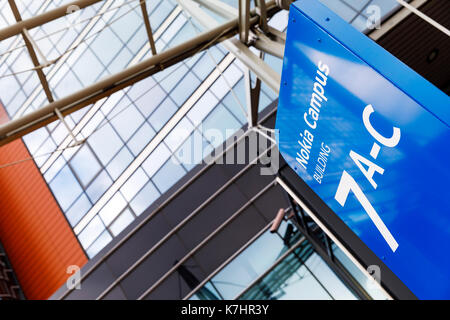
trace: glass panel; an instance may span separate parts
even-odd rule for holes
[[[85,228],[78,236],[78,238],[83,247],[86,248],[90,246],[96,239],[105,229],[105,228],[99,216],[95,216]]]
[[[125,207],[127,204],[126,200],[123,197],[120,192],[117,192],[100,211],[99,214],[105,224],[105,225],[109,225],[118,215]]]
[[[129,209],[126,209],[111,225],[109,228],[113,235],[116,236],[122,231],[134,220],[134,216],[133,215]]]
[[[97,239],[86,251],[87,255],[91,258],[93,257],[102,249],[112,240],[112,238],[108,231],[104,231]]]
[[[170,150],[166,147],[164,143],[162,143],[156,148],[142,165],[142,167],[150,177],[154,175],[154,174],[170,156],[171,154]]]
[[[101,167],[94,155],[91,151],[87,145],[84,145],[75,155],[70,162],[71,166],[84,186],[88,185],[95,175],[100,171]]]
[[[127,166],[131,163],[134,158],[126,146],[121,149],[121,150],[111,161],[106,168],[108,172],[111,176],[113,179],[117,179]]]
[[[92,202],[94,203],[99,199],[112,183],[112,181],[108,174],[104,169],[95,179],[86,190],[87,195],[88,195]]]
[[[68,211],[67,210],[66,216],[72,226],[75,226],[87,212],[91,207],[92,205],[88,198],[87,199],[86,195],[82,194],[71,207]]]
[[[251,300],[257,299],[266,300],[330,300],[332,298],[325,289],[301,262],[296,254],[292,253],[281,262],[268,274],[260,281],[251,288],[247,293],[242,296],[242,299]]]
[[[345,300],[356,300],[357,298],[339,279],[336,275],[328,266],[320,256],[315,252],[304,264],[309,268],[310,272],[314,274],[318,281],[326,286],[326,289],[329,293],[334,299]]]
[[[50,184],[50,187],[54,195],[61,207],[65,212],[68,208],[82,192],[82,189],[69,167],[66,165],[56,176]]]
[[[192,73],[188,73],[183,79],[175,88],[171,93],[171,96],[177,105],[181,106],[191,95],[194,91],[200,84],[200,82],[197,77],[195,77]]]
[[[148,182],[147,184],[137,195],[130,203],[130,205],[136,215],[139,215],[146,209],[158,198],[159,198],[160,194],[153,184],[152,182]]]
[[[156,131],[159,131],[163,126],[177,110],[177,108],[174,102],[168,97],[153,113],[150,117],[149,120],[150,123]]]
[[[135,104],[145,117],[148,117],[156,108],[163,100],[166,96],[166,94],[158,84],[154,87],[150,87],[146,89],[149,90],[141,96],[141,97],[134,101]]]
[[[101,161],[104,165],[109,162],[112,158],[120,149],[123,145],[122,141],[109,124],[105,124],[102,128],[91,135],[88,140],[89,143]]]
[[[120,190],[123,195],[127,201],[130,201],[147,182],[149,179],[145,173],[140,167],[128,180],[121,188]]]
[[[132,138],[128,141],[127,145],[134,155],[137,156],[143,149],[152,139],[155,135],[156,134],[155,132],[147,122],[145,122],[138,130]]]
[[[344,266],[350,273],[363,287],[370,295],[373,299],[378,300],[387,300],[389,299],[382,290],[373,285],[368,277],[360,271],[358,267],[334,244],[333,245],[333,251],[334,255]]]
[[[209,91],[207,91],[199,100],[187,114],[188,118],[192,121],[195,126],[199,125],[210,111],[214,109],[218,102],[218,99]]]
[[[183,118],[167,136],[164,141],[165,141],[166,145],[173,151],[177,149],[189,136],[193,130],[195,128],[194,127],[191,122],[187,118]]]
[[[205,120],[203,123],[203,129],[206,139],[215,147],[217,147],[225,141],[225,140],[239,129],[241,128],[241,125],[236,119],[226,108],[223,104],[220,104]]]
[[[128,140],[133,134],[141,125],[145,119],[137,109],[132,104],[123,110],[119,110],[118,112],[111,121],[111,123],[124,141]]]
[[[185,170],[179,162],[175,158],[171,157],[152,178],[153,181],[161,193],[163,193],[166,191],[174,184],[185,174]]]

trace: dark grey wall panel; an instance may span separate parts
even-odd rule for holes
[[[277,185],[269,190],[256,200],[253,204],[258,210],[265,218],[267,222],[272,221],[275,217],[277,213],[280,208],[285,208],[289,206],[285,197],[283,193],[283,189]]]
[[[164,210],[164,216],[172,227],[174,227],[193,211],[229,180],[229,176],[224,173],[220,166],[212,166],[208,171],[208,173],[201,176],[192,183],[187,192],[183,192],[168,204]]]
[[[192,248],[199,243],[218,227],[229,217],[244,204],[248,201],[235,185],[231,185],[213,200],[206,208],[202,210],[182,229],[178,233],[180,237],[187,247]]]
[[[272,175],[261,175],[260,168],[261,170],[261,166],[255,165],[245,172],[241,178],[235,182],[241,192],[249,199],[253,197],[272,181],[276,178]]]
[[[81,283],[81,290],[74,290],[68,295],[66,299],[71,300],[90,300],[94,299],[108,286],[113,282],[115,278],[111,272],[106,264],[102,264],[86,279]]]
[[[156,251],[151,255],[120,283],[120,284],[126,295],[130,299],[137,299],[142,294],[166,272],[171,268],[172,268],[176,261],[181,259],[187,252],[187,251],[182,244],[176,237],[172,237],[160,247],[160,249]]]
[[[260,165],[252,165],[244,172],[250,161],[248,151],[249,138],[240,141],[245,146],[246,158],[245,164],[215,164],[211,166],[199,165],[184,177],[163,195],[120,235],[82,269],[82,273],[86,274],[96,264],[100,263],[99,267],[82,281],[82,290],[75,290],[68,295],[69,299],[96,299],[108,287],[147,252],[152,249],[151,254],[132,270],[120,281],[116,281],[113,288],[102,298],[109,299],[137,299],[170,270],[177,262],[186,257],[189,252],[218,228],[230,217],[273,180],[275,176],[260,176]],[[279,186],[273,186],[240,213],[235,220],[214,235],[209,241],[168,277],[145,298],[152,299],[178,299],[189,292],[264,227],[274,216],[279,207],[286,207],[285,200],[280,195]],[[180,222],[193,212],[232,178],[233,182],[202,208],[192,219],[181,226]],[[180,192],[162,207],[159,206],[189,181],[189,186]],[[172,231],[172,233],[159,248],[153,247]],[[54,297],[59,298],[66,290],[62,287]],[[112,250],[125,236],[126,240],[116,249]],[[143,225],[133,234],[129,233],[139,225]],[[205,166],[204,173],[193,179]],[[274,122],[274,112],[269,118]],[[186,281],[186,269],[189,274]]]
[[[120,286],[116,286],[111,292],[104,297],[104,300],[125,300],[127,299]]]
[[[122,245],[107,259],[107,263],[115,276],[117,277],[127,269],[147,251],[151,247],[154,245],[170,231],[170,228],[162,215],[156,215],[136,233]]]
[[[252,206],[240,213],[238,217],[229,224],[227,228],[225,228],[221,231],[201,249],[195,254],[195,258],[198,262],[209,275],[211,273],[217,268],[229,257],[247,242],[267,224],[262,217],[257,211],[255,207]]]
[[[178,299],[180,300],[190,292],[191,290],[186,284],[180,277],[178,273],[173,273],[165,282],[155,289],[152,293],[145,297],[146,300],[171,300]]]

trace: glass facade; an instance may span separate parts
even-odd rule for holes
[[[23,139],[49,187],[88,256],[92,258],[208,154],[225,140],[231,132],[244,126],[247,120],[241,109],[245,102],[244,65],[219,44],[95,103],[65,117],[66,122],[79,140],[86,140],[81,146],[71,147],[74,142],[62,122],[56,121],[27,135]],[[151,56],[151,52],[139,2],[127,0],[105,0],[81,10],[79,14],[66,16],[30,30],[30,34],[46,58],[54,63],[43,69],[55,101]],[[265,233],[210,281],[206,286],[192,297],[199,299],[211,297],[229,299],[239,295],[243,298],[292,299],[310,298],[327,299],[356,299],[355,295],[341,282],[295,228],[284,223],[278,236]],[[21,35],[0,42],[0,97],[11,120],[49,104],[33,66]],[[187,17],[175,0],[147,0],[148,13],[158,53],[177,45],[197,35],[203,28]],[[365,10],[371,3],[382,7],[382,15],[388,14],[398,6],[394,0],[355,1],[351,0],[321,0],[361,31],[365,30],[367,16]],[[69,2],[65,0],[44,1],[16,0],[23,19],[37,15]],[[15,20],[6,0],[0,0],[0,28],[13,24]],[[263,82],[260,100],[260,112],[278,97]],[[286,30],[288,11],[281,11],[269,21],[269,25],[281,31]],[[264,60],[280,74],[283,60],[266,54]],[[194,163],[185,163],[181,158],[190,151],[196,155]],[[205,133],[211,128],[222,132],[220,140]],[[190,150],[193,140],[202,142],[197,150]],[[307,285],[310,291],[304,297],[299,287]],[[237,8],[238,1],[223,1]],[[289,228],[291,235],[289,242],[284,238]],[[260,248],[266,248],[262,257]]]
[[[330,268],[314,249],[311,244],[291,222],[283,221],[276,233],[265,232],[250,244],[237,256],[190,296],[190,300],[228,299],[261,300],[352,300],[359,299]],[[349,271],[351,275],[373,299],[387,299],[386,295],[379,289],[371,285],[370,281],[347,257],[340,249],[333,244],[333,253],[336,259]],[[323,237],[325,235],[316,227],[316,232]]]
[[[192,152],[202,153],[196,158],[197,162],[223,142],[203,134],[210,128],[221,130],[224,140],[229,129],[238,130],[245,124],[246,118],[238,104],[245,105],[244,66],[221,46],[217,45],[115,94],[66,117],[67,122],[79,140],[88,139],[82,146],[69,148],[73,142],[62,122],[57,121],[28,135],[23,139],[50,188],[89,257],[93,257],[129,224],[193,167],[195,163],[181,163],[181,157],[194,139],[202,140],[202,147]],[[77,21],[68,21],[77,27],[67,29],[67,18],[61,18],[29,32],[41,48],[40,37],[48,43],[42,51],[49,60],[62,56],[58,63],[45,70],[53,96],[58,99],[152,55],[138,2],[121,0],[102,2],[82,10]],[[184,14],[174,1],[146,1],[158,53],[195,36],[202,28]],[[10,118],[16,118],[48,103],[35,73],[31,71],[20,76],[4,77],[0,80],[9,83],[8,93],[1,96]],[[14,50],[20,43],[18,37],[9,44],[2,43],[4,51],[12,51],[1,65],[4,75],[31,68],[26,47]],[[275,93],[263,85],[261,96],[261,110],[276,98]],[[265,60],[280,72],[282,60],[267,55]],[[287,21],[278,17],[270,24],[281,30],[285,30]],[[52,8],[32,6],[30,16]],[[175,114],[183,115],[179,123],[169,123]],[[165,129],[171,130],[166,137],[160,138],[159,132]],[[10,11],[6,2],[2,0],[2,12]],[[236,101],[228,85],[232,87],[240,102]],[[11,23],[11,17],[5,17],[6,23]],[[64,2],[51,2],[56,7]],[[217,63],[223,74],[216,69]],[[24,58],[29,64],[21,63]],[[66,28],[61,33],[54,32]]]

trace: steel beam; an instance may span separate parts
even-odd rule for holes
[[[147,4],[146,6],[146,1],[140,1],[140,4],[144,22],[146,29],[148,37],[151,50],[153,55],[156,55],[157,53],[154,39],[153,34],[148,15]]]
[[[256,6],[255,12],[259,17],[259,22],[258,26],[261,31],[255,30],[249,31],[247,35],[247,40],[254,31],[256,38],[252,43],[256,48],[269,54],[273,55],[282,59],[284,56],[284,49],[286,37],[284,33],[267,25],[267,6],[265,0],[255,0]],[[240,14],[239,10],[234,8],[229,5],[217,0],[193,0],[197,3],[226,19],[230,19],[234,18]]]
[[[250,7],[250,0],[239,0],[239,30],[240,40],[242,43],[247,44],[249,40],[249,29]]]
[[[244,82],[245,80],[246,94],[246,99],[248,122],[249,127],[256,127],[258,120],[258,116],[261,85],[261,80],[258,78],[256,78],[255,85],[253,88],[251,81],[251,73],[248,68],[245,72],[245,77]],[[263,57],[263,54],[259,55]]]
[[[238,18],[215,27],[179,45],[153,56],[118,73],[105,78],[83,89],[54,102],[53,102],[22,117],[0,126],[0,146],[20,137],[32,131],[40,128],[52,122],[58,118],[54,110],[58,109],[63,115],[67,115],[135,83],[157,72],[189,57],[200,51],[204,50],[223,40],[235,35],[238,31]]]
[[[283,60],[284,54],[285,41],[284,40],[271,34],[266,34],[257,31],[257,37],[253,44],[256,48],[267,53],[277,57]]]
[[[33,45],[33,42],[26,28],[23,28],[21,32],[23,38],[31,59],[36,71],[44,91],[49,102],[53,102],[54,100],[45,75],[42,69],[43,66],[40,63]],[[9,5],[17,22],[18,23],[22,22],[22,18],[14,0],[8,0]]]
[[[37,16],[19,22],[13,25],[7,27],[0,30],[0,41],[4,40],[8,38],[21,33],[24,28],[29,30],[42,25],[51,21],[55,20],[68,14],[67,9],[72,6],[75,6],[81,9],[94,4],[103,0],[77,0],[79,1],[74,1],[65,5],[49,11]]]
[[[260,29],[264,32],[268,32],[267,16],[267,12],[265,0],[255,0],[256,7],[257,13],[258,14],[260,18],[259,25]]]
[[[266,63],[255,54],[244,44],[237,39],[233,38],[223,42],[222,45],[233,54],[248,68],[270,88],[278,94],[281,80],[281,76]],[[178,2],[183,8],[187,12],[205,27],[210,28],[219,24],[216,20],[209,15],[200,8],[199,4],[191,0],[178,0]],[[250,10],[250,26],[255,24],[259,21],[259,17],[256,14],[255,10]],[[269,15],[274,10],[280,10],[275,4],[275,1],[270,1],[266,3]]]

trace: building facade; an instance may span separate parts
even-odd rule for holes
[[[248,67],[222,44],[217,44],[199,51],[157,73],[64,117],[26,135],[21,139],[0,148],[0,186],[6,196],[1,201],[0,237],[25,297],[32,299],[98,298],[159,299],[388,299],[390,295],[379,287],[370,285],[370,281],[312,221],[295,219],[302,211],[274,180],[275,175],[259,176],[267,152],[277,153],[263,132],[248,127],[246,81],[257,85],[255,74],[248,77]],[[6,123],[38,110],[53,100],[64,98],[155,55],[196,37],[207,29],[174,0],[145,0],[154,42],[152,49],[140,1],[104,0],[32,29],[28,33],[49,63],[43,70],[51,92],[46,92],[30,59],[25,38],[20,34],[0,41],[1,122]],[[371,35],[386,48],[420,66],[403,48],[392,47],[397,35],[392,31],[379,36],[371,28],[371,6],[379,7],[380,23],[393,17],[401,8],[396,1],[322,0],[325,4],[360,31]],[[258,143],[258,158],[247,158],[244,164],[205,163],[204,159],[217,157],[233,138],[245,142],[250,134],[266,141],[266,149]],[[274,127],[277,93],[263,81],[258,101],[260,125],[270,129]],[[22,20],[71,4],[67,0],[41,1],[15,1]],[[268,19],[268,25],[280,32],[286,31],[288,10],[276,8]],[[0,1],[0,30],[19,21],[10,8],[8,1]],[[253,52],[277,73],[281,73],[282,59],[252,47]],[[81,290],[67,287],[66,280],[72,276],[70,266],[81,267]],[[292,213],[273,234],[268,230],[280,208]],[[219,23],[224,23],[227,19],[205,5],[202,9]],[[425,68],[440,88],[448,88],[448,81]],[[231,13],[237,10],[238,1],[222,1]]]

